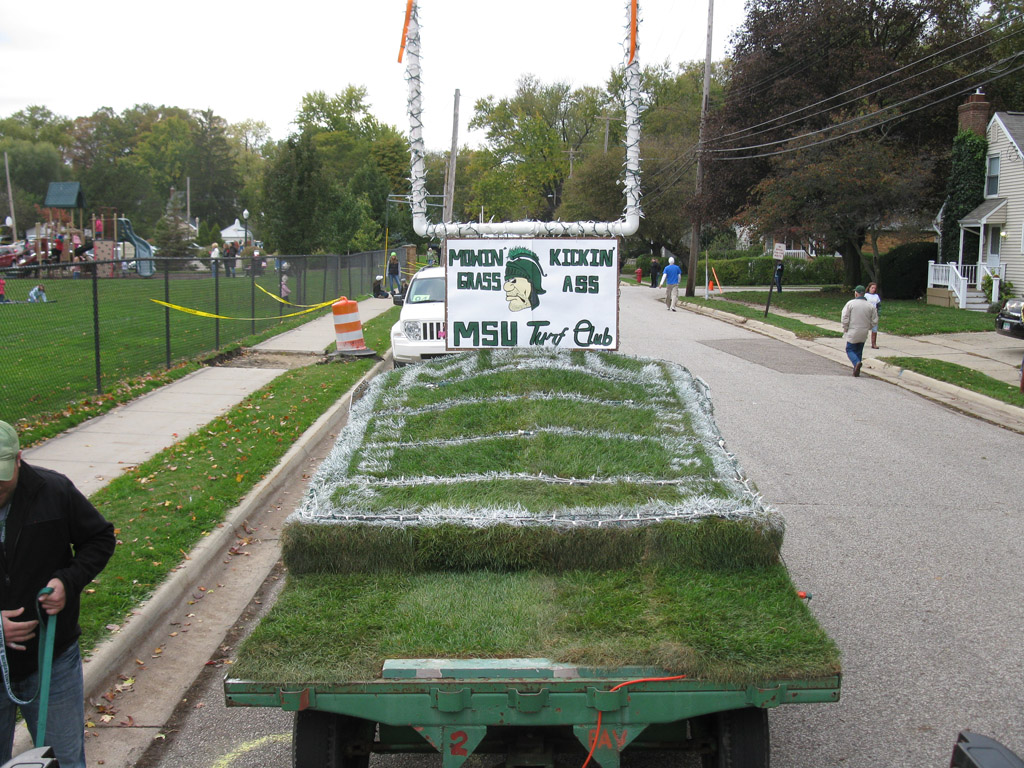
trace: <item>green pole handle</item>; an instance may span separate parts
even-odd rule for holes
[[[45,740],[53,657],[56,629],[56,617],[49,617],[39,606],[40,619],[39,670],[40,689],[39,694],[39,711],[35,744],[36,748],[45,746]],[[37,599],[50,594],[54,591],[52,587],[45,587],[37,594]]]

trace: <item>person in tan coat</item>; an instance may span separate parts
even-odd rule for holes
[[[862,368],[864,345],[873,326],[877,326],[878,320],[878,314],[875,306],[865,299],[865,287],[859,284],[854,290],[854,298],[846,303],[842,311],[841,322],[846,342],[846,353],[853,366],[853,376],[859,376]]]

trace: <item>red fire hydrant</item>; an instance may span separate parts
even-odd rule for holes
[[[635,272],[637,284],[641,284],[643,276],[643,269],[638,267]]]

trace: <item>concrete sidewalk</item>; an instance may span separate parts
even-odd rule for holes
[[[226,412],[288,369],[284,367],[247,367],[213,366],[207,367],[93,419],[24,452],[26,461],[66,474],[87,497],[96,492],[128,469],[140,464]],[[328,314],[254,346],[256,351],[303,355],[322,355],[335,338],[332,314]],[[360,320],[364,323],[394,306],[390,299],[367,299],[359,303]]]

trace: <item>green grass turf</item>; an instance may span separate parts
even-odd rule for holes
[[[414,574],[379,573],[290,575],[279,600],[242,646],[232,672],[232,678],[289,683],[337,683],[378,678],[385,658],[489,658],[538,657],[588,667],[647,666],[718,682],[754,683],[776,679],[807,679],[837,674],[840,665],[838,650],[802,603],[782,565],[728,572],[676,566],[639,565],[610,571],[575,570],[550,575],[531,571],[500,573],[484,571]]]
[[[666,401],[666,397],[649,394],[625,382],[582,377],[576,371],[551,369],[482,371],[480,375],[469,379],[451,380],[445,371],[425,371],[421,377],[424,386],[419,387],[409,393],[404,404],[407,408],[418,408],[438,403],[499,395],[524,397],[537,393],[549,393],[567,396],[588,396],[610,401],[642,402],[647,404]],[[482,363],[488,358],[480,358]]]
[[[450,524],[399,527],[358,524],[345,525],[288,523],[282,533],[282,553],[285,564],[293,573],[317,573],[469,571],[480,569],[495,571],[535,570],[546,573],[580,569],[598,570],[631,567],[637,563],[691,565],[702,568],[730,570],[768,566],[777,562],[783,534],[758,522],[707,517],[699,521],[669,521],[631,527],[618,526],[557,528],[542,525],[528,526],[498,525],[473,527]]]
[[[838,670],[838,653],[797,597],[779,558],[783,526],[734,476],[737,469],[723,449],[697,384],[675,366],[603,353],[517,352],[472,354],[386,375],[360,402],[335,451],[318,472],[304,506],[282,530],[282,555],[290,577],[285,593],[240,651],[232,676],[284,682],[341,682],[373,679],[386,658],[544,657],[585,666],[658,668],[727,682],[830,675]]]
[[[594,485],[572,484],[552,484],[542,480],[524,479],[493,479],[459,483],[457,494],[459,504],[471,508],[483,508],[496,505],[518,505],[530,513],[541,514],[578,506],[618,505],[625,506],[659,501],[669,504],[682,502],[687,496],[677,485],[619,481]],[[452,485],[440,483],[373,487],[368,495],[365,488],[349,485],[338,485],[332,501],[339,507],[358,507],[370,514],[401,508],[412,511],[435,505],[443,507],[452,503],[454,495]],[[726,492],[716,483],[709,483],[704,487],[709,496],[724,497]]]
[[[582,423],[591,431],[623,430],[635,435],[658,436],[660,432],[658,422],[650,410],[627,406],[575,401],[568,398],[554,400],[530,400],[479,402],[454,405],[446,411],[446,418],[440,419],[431,411],[405,416],[402,432],[421,441],[473,437],[490,434],[496,424],[500,424],[505,432],[555,427],[576,427]]]
[[[700,468],[686,467],[679,471],[672,468],[673,456],[658,443],[581,435],[563,435],[539,433],[529,438],[495,438],[484,441],[442,446],[407,447],[393,455],[388,471],[370,474],[401,477],[424,474],[424,468],[431,467],[431,475],[452,476],[469,473],[499,472],[504,470],[569,477],[607,477],[625,474],[643,466],[653,476],[666,478],[698,473]]]

